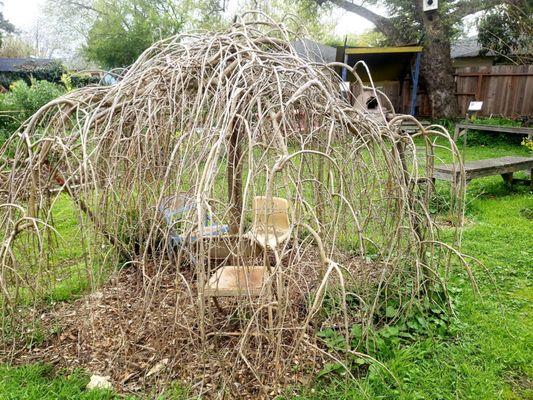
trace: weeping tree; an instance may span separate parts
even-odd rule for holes
[[[435,288],[445,289],[451,257],[459,253],[439,241],[439,232],[428,210],[433,191],[431,178],[436,137],[458,153],[446,130],[438,126],[424,128],[411,116],[399,116],[384,124],[355,107],[339,93],[340,79],[334,68],[347,67],[361,87],[378,95],[375,88],[365,87],[353,69],[342,64],[311,63],[300,57],[290,44],[295,35],[265,16],[245,14],[225,31],[184,34],[157,42],[141,55],[120,82],[110,87],[86,87],[67,94],[43,106],[0,150],[2,189],[0,200],[0,284],[4,356],[17,353],[17,340],[42,321],[41,300],[56,283],[74,274],[86,277],[92,290],[98,288],[98,272],[117,264],[126,264],[127,287],[110,291],[111,308],[98,306],[99,296],[88,296],[81,304],[97,304],[68,315],[65,324],[75,324],[74,359],[82,348],[93,355],[79,361],[96,359],[117,382],[124,382],[124,370],[150,359],[164,360],[169,376],[185,379],[201,394],[268,397],[304,374],[313,374],[332,361],[347,370],[370,342],[365,340],[374,325],[380,323],[388,306],[394,302],[394,312],[386,311],[387,322],[401,317],[423,300],[432,302]],[[260,245],[259,253],[243,251],[253,245],[254,197],[288,199],[288,237],[276,246]],[[221,265],[267,270],[260,289],[254,294],[224,299],[214,308],[207,293],[211,279]],[[65,197],[72,205],[81,231],[73,240],[82,243],[84,261],[74,269],[57,258],[59,217],[54,206]],[[161,211],[176,192],[195,203],[170,221],[163,219]],[[316,333],[330,327],[341,340],[332,348]],[[400,128],[405,120],[419,125],[420,131],[409,137]],[[210,228],[228,225],[228,233],[215,238],[206,234]],[[228,257],[217,262],[211,256],[216,246],[226,248]],[[413,139],[418,136],[425,146],[422,159]],[[151,376],[142,371],[127,375],[127,380]],[[171,238],[179,232],[181,246],[172,246]],[[137,292],[120,298],[120,293],[137,286]],[[54,352],[61,353],[68,347],[61,342]],[[356,338],[353,326],[363,333]]]
[[[332,4],[366,19],[375,25],[376,30],[385,35],[391,45],[403,45],[421,41],[424,47],[421,67],[421,76],[428,90],[432,108],[433,117],[456,117],[458,113],[458,105],[455,95],[455,84],[450,53],[451,41],[461,24],[463,18],[481,11],[489,10],[504,3],[516,3],[522,0],[440,0],[438,10],[430,12],[423,12],[423,0],[374,0],[368,1],[330,0],[313,0],[319,4]],[[386,9],[388,16],[381,15],[371,7]]]

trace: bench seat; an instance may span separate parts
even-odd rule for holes
[[[496,175],[501,175],[508,182],[512,181],[512,173],[524,170],[533,170],[533,157],[529,157],[507,156],[508,157],[494,158],[468,162],[464,164],[465,180],[469,181],[472,179]],[[460,177],[459,165],[437,165],[434,169],[433,178],[450,181],[459,181]]]

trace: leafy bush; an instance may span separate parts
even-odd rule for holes
[[[76,88],[79,88],[90,85],[95,85],[99,84],[100,80],[100,76],[94,76],[88,73],[73,73],[64,73],[61,77],[61,82],[68,92]]]
[[[529,138],[524,138],[521,143],[521,145],[525,147],[528,151],[533,152],[533,140],[527,139]]]
[[[479,145],[486,146],[484,145],[505,144],[520,144],[521,136],[511,133],[501,133],[477,131],[473,130],[468,132],[467,145]],[[520,122],[504,118],[487,118],[477,119],[472,122],[475,124],[501,126],[520,126]]]
[[[19,80],[23,80],[27,83],[31,83],[32,79],[39,80],[45,80],[50,82],[59,83],[61,77],[66,71],[65,67],[60,63],[55,61],[43,65],[35,64],[30,61],[28,63],[20,67],[15,71],[4,72],[0,73],[0,85],[6,88],[10,87],[15,82]]]
[[[14,82],[10,87],[10,91],[5,93],[0,94],[0,144],[4,142],[20,125],[41,107],[50,101],[62,95],[65,91],[64,87],[60,85],[46,81],[40,80],[40,81],[32,79],[29,86],[25,81],[21,80]]]
[[[521,137],[518,135],[510,133],[484,132],[484,131],[469,130],[467,137],[467,145],[472,146],[485,146],[499,144],[520,144]],[[516,120],[500,117],[481,117],[468,122],[481,125],[506,126],[521,126],[521,122]],[[441,119],[434,122],[438,124],[442,125],[453,134],[456,122],[456,121],[448,119]],[[461,142],[464,139],[460,138]]]

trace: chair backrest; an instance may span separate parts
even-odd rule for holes
[[[257,230],[267,230],[271,229],[277,231],[283,231],[289,229],[290,225],[288,213],[289,204],[286,199],[275,197],[268,198],[264,196],[258,196],[253,199],[253,210],[254,214],[253,224],[253,228]]]

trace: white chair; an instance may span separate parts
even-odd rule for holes
[[[275,197],[268,198],[264,196],[256,196],[253,201],[253,221],[252,226],[247,236],[255,240],[264,248],[269,248],[274,249],[279,245],[284,243],[290,236],[291,231],[289,218],[288,214],[289,204],[286,199]]]

